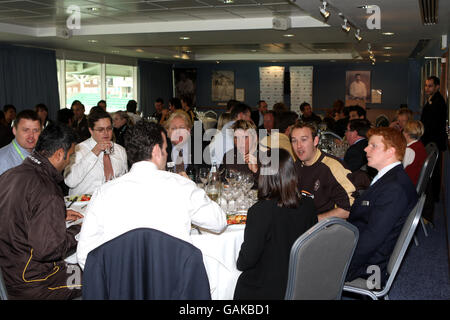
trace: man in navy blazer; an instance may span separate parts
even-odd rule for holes
[[[357,278],[367,278],[373,274],[372,266],[378,266],[381,272],[380,285],[384,285],[387,279],[387,263],[392,253],[399,235],[408,215],[415,205],[418,199],[415,187],[404,170],[401,163],[406,149],[406,142],[402,134],[394,128],[380,127],[370,129],[368,133],[369,142],[365,149],[369,166],[378,170],[378,174],[374,178],[370,186],[360,197],[356,199],[351,209],[348,221],[356,226],[359,230],[359,240],[347,273],[347,281],[351,281]]]

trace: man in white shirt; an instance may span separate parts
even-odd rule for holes
[[[69,195],[91,194],[100,186],[105,182],[120,176],[127,172],[128,168],[126,150],[121,146],[112,141],[113,128],[111,116],[106,112],[102,111],[98,111],[90,114],[88,118],[88,124],[91,137],[75,146],[75,153],[64,173],[65,183],[69,188]]]
[[[77,261],[83,269],[89,252],[106,242],[128,231],[138,228],[151,228],[156,229],[183,240],[190,242],[190,236],[191,224],[219,232],[226,226],[226,219],[225,214],[215,202],[209,199],[204,190],[197,187],[194,182],[178,174],[165,171],[167,156],[167,141],[165,130],[158,124],[146,122],[141,122],[127,131],[125,138],[130,161],[133,165],[129,173],[100,187],[94,194],[88,206],[80,235],[77,251]]]

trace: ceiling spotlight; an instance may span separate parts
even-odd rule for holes
[[[296,35],[292,34],[285,34],[282,36],[287,37],[293,37]]]
[[[330,12],[328,11],[326,7],[327,7],[327,2],[325,1],[323,1],[323,7],[319,7],[320,11],[320,12],[325,19],[326,19],[330,16]]]
[[[371,53],[369,56],[370,59],[374,59],[374,55]]]
[[[362,39],[362,36],[360,34],[360,29],[357,29],[356,33],[355,34],[355,38],[359,41],[363,40]]]
[[[186,36],[182,36],[178,38],[181,40],[188,40],[191,38]]]
[[[350,27],[347,23],[347,19],[344,19],[344,24],[341,26],[342,28],[345,32],[349,32],[350,31]]]
[[[393,48],[390,46],[385,46],[384,48],[385,50],[389,50]]]

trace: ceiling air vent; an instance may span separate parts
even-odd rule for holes
[[[440,0],[419,0],[419,6],[420,4],[422,23],[425,25],[432,25],[437,23],[438,17],[438,1]]]

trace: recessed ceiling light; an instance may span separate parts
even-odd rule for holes
[[[135,50],[137,51],[135,52],[143,53],[144,51],[145,50],[139,48]]]
[[[220,64],[220,61],[216,61],[217,64]]]
[[[96,7],[92,7],[85,9],[89,11],[95,12],[100,10],[100,8]]]
[[[91,39],[87,41],[90,43],[97,43],[98,41],[99,40]]]
[[[393,48],[390,46],[384,46],[386,47],[382,47],[387,50],[389,50]]]
[[[223,3],[226,4],[230,4],[234,3],[234,0],[223,0]]]
[[[285,34],[282,36],[287,37],[293,37],[296,35],[292,34]]]
[[[250,51],[254,53],[258,51],[254,49],[253,49]]]
[[[383,32],[382,35],[391,36],[395,34],[396,33],[390,32]]]
[[[186,36],[182,36],[178,39],[184,40],[188,40],[191,38]]]

